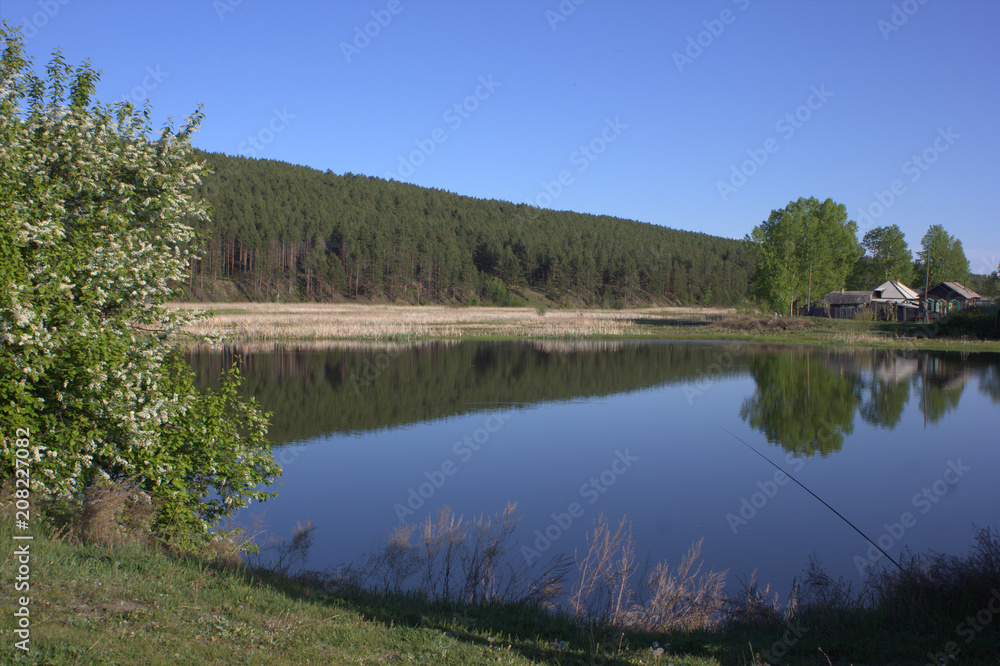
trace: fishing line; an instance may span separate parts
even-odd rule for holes
[[[771,465],[784,474],[820,502],[851,527],[881,553],[901,571],[903,570],[902,566],[875,542],[850,521],[825,501],[805,486],[789,473],[781,468],[761,453],[748,443],[722,426],[722,429]]]

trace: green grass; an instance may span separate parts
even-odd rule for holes
[[[37,526],[31,529],[31,651],[26,655],[14,647],[13,595],[5,594],[0,662],[7,664],[566,664],[648,664],[684,666],[755,663],[753,655],[767,649],[788,652],[778,663],[798,664],[927,663],[927,654],[945,651],[950,640],[961,646],[961,663],[990,664],[1000,652],[999,616],[966,643],[956,624],[983,599],[903,599],[864,610],[849,603],[831,603],[800,615],[790,626],[772,618],[723,630],[650,634],[577,623],[565,615],[528,605],[432,603],[411,594],[381,595],[358,592],[328,594],[322,587],[259,569],[231,568],[139,547],[108,548],[67,543]],[[8,545],[0,582],[5,591],[13,590],[15,570],[12,521],[5,518],[0,526],[0,541]],[[951,575],[982,574],[982,568],[957,568]],[[652,652],[654,642],[667,646],[662,656]],[[986,572],[985,586],[994,585],[996,572]],[[968,595],[986,598],[982,589]]]
[[[744,313],[720,317],[708,317],[698,314],[681,314],[653,311],[634,321],[640,325],[641,337],[673,339],[737,340],[780,343],[790,343],[934,350],[1000,351],[1000,331],[995,327],[996,305],[960,311],[940,322],[931,323],[893,322],[836,319],[817,317],[771,317]]]
[[[136,547],[111,549],[72,544],[47,536],[44,528],[31,529],[30,652],[26,655],[14,647],[12,605],[10,595],[0,625],[5,640],[0,647],[0,662],[7,664],[395,664],[485,664],[580,663],[635,664],[655,663],[647,644],[635,645],[630,638],[612,647],[608,636],[582,629],[564,618],[536,607],[500,605],[472,607],[448,603],[428,603],[413,596],[330,595],[317,588],[267,571],[225,567]],[[16,562],[8,554],[0,581],[5,591],[13,590]],[[675,664],[715,664],[724,663],[705,655],[673,659]],[[11,522],[4,519],[0,541],[13,545]],[[552,645],[566,640],[566,647]]]

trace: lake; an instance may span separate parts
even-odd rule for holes
[[[897,560],[904,549],[964,554],[972,543],[973,526],[996,526],[1000,499],[1000,354],[778,346],[731,342],[663,341],[460,341],[411,345],[315,344],[264,345],[193,350],[189,357],[204,386],[217,385],[219,372],[238,358],[246,392],[273,414],[270,434],[284,471],[277,499],[245,508],[238,517],[248,525],[261,512],[270,531],[286,537],[298,522],[312,521],[316,528],[307,567],[330,569],[360,557],[399,523],[418,523],[445,506],[468,518],[501,512],[508,502],[516,502],[521,521],[515,536],[513,554],[531,561],[581,549],[597,515],[630,519],[638,556],[676,564],[692,543],[702,538],[705,567],[729,571],[730,584],[753,573],[784,595],[814,555],[831,575],[861,582],[868,567],[887,562],[833,508]],[[789,474],[832,508],[827,507],[785,475]]]

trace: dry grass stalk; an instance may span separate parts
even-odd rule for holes
[[[250,560],[253,565],[286,575],[295,570],[298,575],[311,575],[303,569],[312,545],[315,527],[311,521],[307,521],[304,525],[300,522],[292,529],[290,538],[280,538],[270,533],[257,548]],[[257,517],[254,522],[254,535],[240,540],[243,542],[235,547],[240,551],[250,551],[249,542],[267,532],[262,517]],[[222,533],[231,544],[244,533],[242,527],[237,527]],[[265,562],[262,553],[271,553],[270,558]]]
[[[993,595],[1000,590],[1000,532],[987,528],[975,528],[975,543],[970,554],[963,557],[934,553],[924,557],[908,555],[902,558],[903,570],[879,570],[866,583],[869,602],[876,601],[902,623],[927,625],[933,617],[933,613],[965,613],[971,610],[991,607]]]
[[[601,514],[587,540],[587,552],[583,559],[578,561],[580,576],[568,600],[568,610],[578,617],[603,622],[619,627],[655,632],[678,629],[687,630],[714,627],[720,622],[723,607],[726,572],[702,573],[700,564],[701,542],[694,543],[673,574],[666,562],[657,563],[648,577],[640,573],[636,563],[630,525],[624,516],[614,529]],[[640,582],[636,588],[632,582],[637,577]]]
[[[762,587],[756,582],[756,569],[748,579],[741,579],[739,589],[735,596],[728,597],[725,602],[725,617],[728,624],[746,627],[769,626],[777,626],[793,617],[798,604],[798,588],[793,580],[793,590],[786,608],[782,610],[777,592],[772,592],[769,584]]]
[[[187,330],[192,333],[253,342],[288,340],[388,340],[409,337],[429,337],[492,336],[558,338],[608,335],[615,336],[636,333],[642,330],[636,320],[653,314],[648,310],[549,310],[543,317],[533,308],[418,306],[304,303],[300,304],[237,303],[233,304],[174,304],[177,309],[202,309],[216,312],[211,318],[192,324]],[[723,311],[698,310],[701,314]]]
[[[630,577],[634,570],[634,550],[630,524],[624,516],[613,531],[604,515],[597,516],[593,532],[587,536],[587,549],[585,557],[576,561],[580,576],[568,600],[568,607],[571,613],[580,617],[588,617],[618,624],[615,620],[620,620],[623,608],[631,600],[626,596]]]
[[[0,516],[13,519],[17,510],[15,500],[16,481],[14,477],[7,477],[0,485]]]
[[[247,527],[232,517],[228,518],[213,535],[213,539],[207,544],[203,555],[209,559],[217,561],[229,567],[238,567],[244,563],[244,555],[259,553],[259,547],[256,540],[267,532],[263,514],[258,514],[252,518],[251,525]]]
[[[631,611],[628,624],[648,631],[708,629],[718,623],[723,606],[723,592],[726,581],[726,572],[714,572],[702,573],[701,552],[703,538],[692,545],[688,552],[683,556],[674,573],[666,561],[658,563],[646,581],[640,603]]]
[[[467,522],[444,506],[434,521],[429,517],[420,525],[399,525],[388,538],[358,564],[352,564],[342,571],[335,583],[364,590],[379,589],[385,592],[415,591],[433,600],[450,599],[466,603],[513,602],[531,602],[546,603],[559,594],[569,564],[559,556],[536,570],[535,565],[517,565],[509,563],[510,540],[518,522],[515,504],[509,504],[499,516],[483,517]],[[417,573],[419,577],[415,583],[408,583]]]
[[[152,522],[156,512],[153,499],[130,481],[113,481],[101,480],[86,489],[81,512],[70,527],[71,533],[81,542],[108,547],[120,547],[126,545],[149,546],[156,542],[151,530]]]

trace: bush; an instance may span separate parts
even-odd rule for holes
[[[941,335],[952,337],[969,337],[984,340],[995,340],[1000,339],[1000,330],[997,326],[997,319],[998,305],[976,306],[951,313],[940,322],[939,331]]]
[[[266,420],[255,403],[237,398],[238,373],[231,371],[218,394],[200,392],[178,348],[182,326],[193,318],[164,307],[187,277],[197,238],[192,225],[208,220],[207,205],[191,196],[206,168],[193,162],[190,141],[202,118],[199,110],[178,131],[167,125],[156,138],[149,123],[148,109],[138,114],[130,103],[103,105],[91,99],[100,74],[87,63],[71,70],[57,50],[47,68],[47,81],[35,75],[22,53],[23,36],[0,23],[0,220],[0,428],[3,455],[0,475],[14,477],[14,444],[31,449],[31,491],[52,497],[79,498],[99,480],[130,480],[158,500],[154,526],[178,543],[203,539],[211,524],[251,500],[271,496],[256,489],[279,473],[265,440]]]

